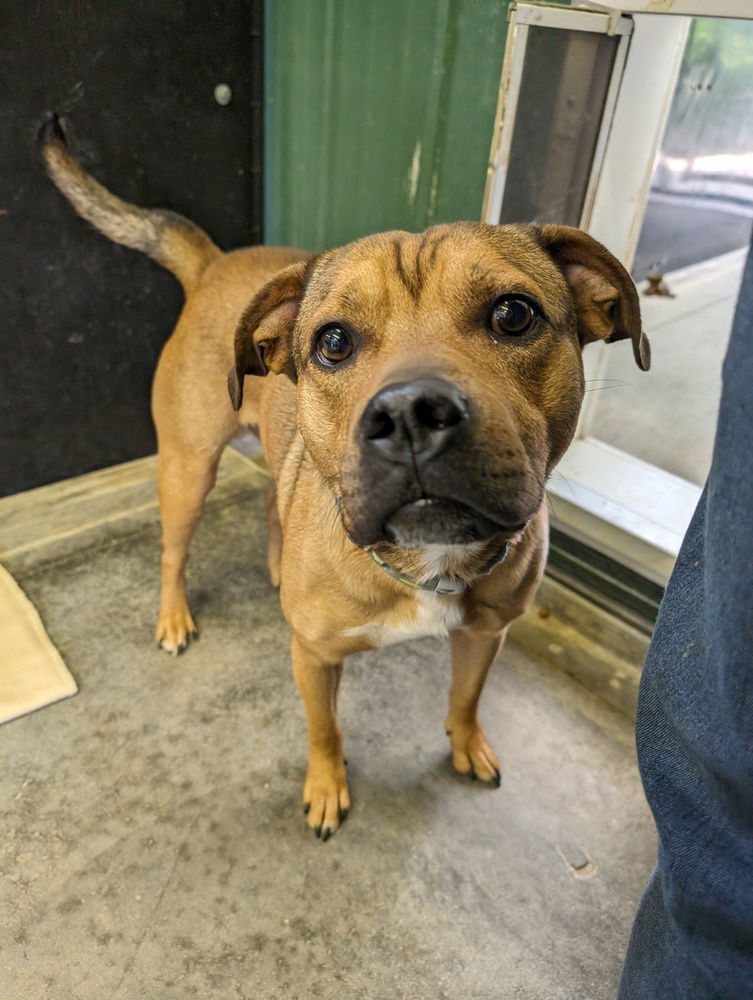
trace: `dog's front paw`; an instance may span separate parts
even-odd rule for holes
[[[494,783],[498,788],[501,784],[501,775],[499,762],[488,743],[480,726],[476,723],[470,725],[447,719],[445,728],[450,739],[453,766],[460,773],[480,780]]]
[[[187,605],[183,605],[177,608],[166,610],[161,610],[157,627],[155,633],[155,641],[160,648],[176,656],[186,648],[190,639],[194,639],[198,637],[196,626]]]
[[[323,758],[317,760],[311,759],[309,763],[303,793],[304,811],[308,824],[323,841],[328,840],[344,822],[350,807],[350,801],[344,761],[340,759]]]

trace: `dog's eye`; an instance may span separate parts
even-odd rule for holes
[[[533,325],[538,317],[533,307],[527,300],[512,296],[502,296],[494,305],[490,319],[490,324],[493,332],[500,336],[520,336],[526,333]]]
[[[317,334],[315,342],[315,351],[318,360],[325,365],[330,367],[338,364],[350,357],[354,349],[353,341],[349,333],[343,327],[333,325],[324,328]]]

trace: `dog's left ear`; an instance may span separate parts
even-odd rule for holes
[[[243,400],[243,382],[246,375],[264,376],[270,371],[279,374],[285,373],[295,378],[291,355],[291,337],[307,280],[316,258],[312,255],[283,269],[262,287],[244,310],[235,333],[235,363],[228,376],[228,389],[233,409],[239,410]]]
[[[631,338],[635,362],[641,370],[648,371],[650,366],[650,345],[642,330],[638,295],[632,279],[621,263],[602,245],[582,230],[560,225],[533,226],[542,248],[548,252],[563,274],[573,294],[578,317],[578,330],[581,346],[596,340],[610,342]]]

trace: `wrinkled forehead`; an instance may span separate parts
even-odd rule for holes
[[[461,224],[435,227],[419,235],[397,231],[366,238],[322,256],[307,287],[298,319],[305,326],[346,318],[365,327],[383,323],[388,316],[413,315],[423,310],[432,311],[439,309],[459,320],[466,319],[480,308],[487,308],[502,294],[515,293],[531,296],[543,306],[549,320],[556,325],[566,321],[569,310],[569,293],[562,275],[547,253],[538,246],[533,237],[520,227]]]

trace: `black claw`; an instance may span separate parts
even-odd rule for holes
[[[475,772],[476,771],[472,768],[469,773],[471,780],[475,781],[477,780],[477,776]]]
[[[451,737],[451,730],[445,730],[445,735],[449,737],[450,735]]]
[[[309,812],[311,807],[311,803],[305,803],[303,806],[303,811],[304,815],[308,815]]]
[[[313,829],[317,838],[321,838],[322,830],[322,826],[318,826]]]
[[[348,766],[348,762],[347,758],[344,758],[344,764],[346,767]]]
[[[193,640],[198,640],[200,636],[199,630],[195,629],[190,633],[190,638]]]
[[[497,788],[501,788],[501,774],[499,769],[495,769],[493,780]]]
[[[38,143],[43,146],[54,140],[67,144],[65,134],[61,126],[57,114],[53,112],[41,127],[38,136]]]
[[[349,812],[349,807],[344,809],[340,809],[339,813],[339,817],[340,823],[344,823],[348,816]]]
[[[327,827],[322,830],[321,839],[324,843],[328,840],[334,831],[331,827]]]

